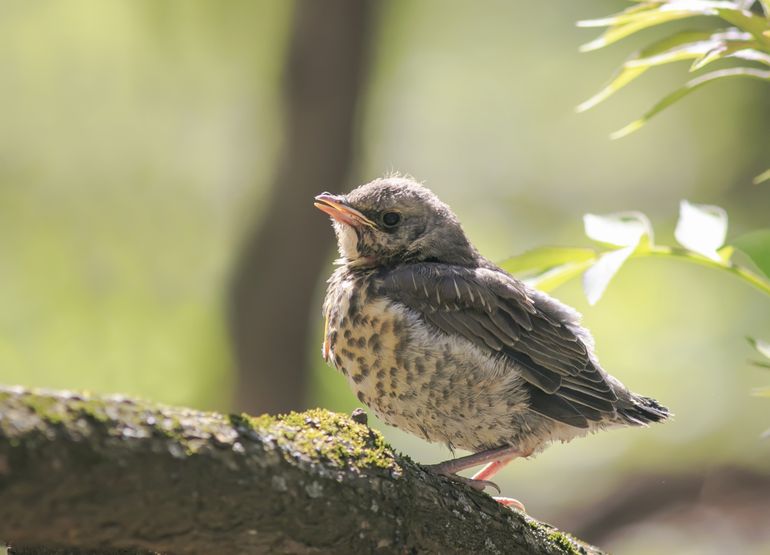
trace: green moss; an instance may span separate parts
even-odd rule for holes
[[[106,413],[105,409],[104,402],[90,399],[85,399],[69,403],[70,411],[78,416],[85,416],[96,422],[105,423],[109,422],[110,420]]]
[[[80,418],[85,417],[95,422],[105,423],[110,420],[105,411],[105,400],[92,399],[85,395],[78,398],[65,398],[47,395],[30,393],[19,397],[21,403],[43,421],[53,425],[70,423]]]
[[[391,448],[387,444],[380,433],[354,421],[349,416],[318,409],[276,416],[265,415],[257,417],[245,415],[231,415],[224,421],[217,415],[193,414],[193,423],[189,424],[186,417],[187,413],[176,409],[139,401],[124,402],[111,399],[92,398],[86,394],[66,396],[47,394],[43,392],[2,392],[3,398],[29,411],[44,423],[54,426],[69,426],[81,419],[114,428],[110,433],[122,434],[132,429],[145,431],[150,434],[171,440],[180,447],[182,453],[193,454],[205,443],[200,438],[221,436],[228,424],[244,435],[251,431],[256,441],[268,437],[277,442],[286,457],[307,459],[343,468],[363,470],[376,468],[400,471]]]
[[[565,553],[572,555],[581,555],[581,551],[577,547],[576,543],[567,535],[547,525],[537,521],[525,515],[524,521],[528,527],[532,530],[539,536],[544,537],[553,544],[559,547]]]
[[[263,434],[267,434],[275,438],[279,445],[289,450],[293,450],[312,459],[332,463],[338,466],[360,469],[370,468],[397,469],[392,451],[380,433],[354,421],[348,416],[319,409],[313,409],[302,413],[292,412],[288,414],[276,416],[264,415],[256,417],[245,415],[231,415],[231,422],[237,427],[246,427]]]
[[[31,410],[33,413],[44,421],[51,424],[61,424],[68,421],[67,408],[65,404],[55,397],[39,395],[25,395],[19,398],[24,406]]]
[[[546,527],[537,521],[529,517],[525,516],[524,521],[527,526],[534,531],[543,532],[547,531]]]
[[[568,536],[561,532],[557,531],[553,531],[548,534],[548,539],[553,543],[557,545],[567,553],[571,555],[580,555],[580,552],[576,548],[574,543]]]

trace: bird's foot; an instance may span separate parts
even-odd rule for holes
[[[453,481],[464,484],[478,491],[482,491],[486,488],[491,487],[497,490],[498,494],[502,491],[496,483],[486,480],[463,477],[453,473],[445,471],[442,471],[440,464],[427,466],[430,469],[440,475],[448,478]]]
[[[514,507],[522,512],[526,513],[526,510],[523,504],[519,501],[515,499],[507,497],[493,497],[493,499],[503,506]]]
[[[492,487],[500,493],[500,489],[495,483],[488,480],[493,476],[509,462],[516,457],[527,457],[532,451],[522,452],[512,446],[503,446],[498,448],[486,450],[470,455],[432,465],[427,465],[428,469],[440,475],[445,476],[456,482],[463,483],[479,491],[483,491],[487,487]],[[524,512],[524,505],[517,500],[505,497],[494,497],[501,505],[514,507]],[[455,473],[481,464],[485,464],[484,468],[470,478],[465,478]]]

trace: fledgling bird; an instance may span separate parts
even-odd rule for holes
[[[482,256],[467,238],[455,214],[428,189],[406,177],[387,177],[362,185],[346,195],[319,194],[314,206],[331,216],[341,256],[338,269],[331,275],[323,308],[326,321],[322,351],[324,359],[344,374],[359,400],[385,422],[428,440],[474,453],[431,466],[432,470],[480,489],[494,483],[487,481],[509,460],[539,452],[553,441],[566,441],[603,428],[630,425],[638,426],[667,419],[669,411],[653,399],[634,394],[600,367],[590,333],[580,325],[577,311],[521,282]],[[456,472],[483,464],[487,465],[471,479],[458,477]],[[514,499],[497,498],[501,503],[523,507]]]

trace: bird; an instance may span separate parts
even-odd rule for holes
[[[314,206],[331,217],[340,256],[329,280],[323,307],[325,322],[321,356],[345,376],[356,397],[386,423],[429,441],[443,443],[453,452],[459,448],[472,454],[427,466],[431,471],[479,490],[498,486],[490,479],[511,460],[536,454],[554,442],[565,442],[606,428],[646,425],[668,419],[670,411],[654,399],[635,394],[600,366],[591,334],[580,322],[581,314],[567,305],[519,280],[480,254],[466,235],[455,213],[431,191],[408,176],[389,175],[364,184],[342,196],[325,192],[316,196]],[[508,497],[494,497],[499,503],[524,510],[522,502]],[[484,465],[471,479],[459,476],[457,472]]]

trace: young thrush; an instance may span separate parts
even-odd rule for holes
[[[556,440],[564,442],[593,431],[616,426],[641,426],[666,419],[670,412],[653,399],[634,394],[600,367],[590,333],[579,324],[580,315],[573,309],[521,282],[482,256],[467,239],[455,214],[429,190],[406,177],[387,177],[362,185],[347,195],[319,194],[315,206],[332,217],[341,257],[330,279],[323,309],[326,320],[322,352],[324,359],[344,374],[357,397],[385,422],[426,439],[475,453],[431,466],[432,470],[480,489],[493,484],[487,480],[512,458],[534,454]],[[458,477],[456,472],[483,464],[487,465],[471,479]],[[522,507],[516,499],[496,498],[502,503]]]

